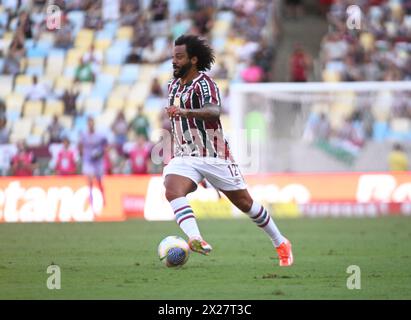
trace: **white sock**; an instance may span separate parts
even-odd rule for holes
[[[179,225],[182,230],[189,238],[196,237],[201,237],[193,211],[186,197],[181,197],[170,201],[170,204],[174,212],[176,221]]]
[[[246,213],[257,225],[265,231],[272,241],[275,247],[278,247],[281,243],[285,241],[285,239],[280,232],[270,215],[263,206],[254,201],[250,210],[250,211]]]

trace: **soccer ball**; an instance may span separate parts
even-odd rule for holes
[[[164,262],[167,267],[176,267],[184,265],[187,261],[189,257],[190,251],[189,245],[185,240],[180,237],[176,236],[168,236],[161,241],[158,247],[158,253],[160,260]]]

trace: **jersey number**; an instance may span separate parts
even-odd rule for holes
[[[235,177],[239,176],[239,174],[238,165],[234,164],[230,164],[229,166],[228,164],[228,168],[232,176]]]

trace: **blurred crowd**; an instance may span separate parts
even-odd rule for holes
[[[220,87],[225,113],[229,112],[229,83],[234,82],[263,82],[272,79],[272,67],[278,30],[274,18],[275,4],[268,0],[172,0],[7,0],[0,3],[0,167],[2,174],[44,174],[59,173],[58,154],[67,147],[72,151],[76,164],[71,171],[79,173],[77,144],[81,132],[85,130],[88,116],[95,118],[97,129],[106,133],[110,144],[107,150],[107,173],[160,173],[161,168],[150,163],[149,150],[157,141],[156,129],[169,129],[169,121],[162,110],[167,102],[167,82],[172,75],[171,56],[173,40],[185,33],[196,34],[206,38],[216,51],[216,63],[210,72]],[[23,158],[26,163],[27,170],[16,169]],[[46,163],[39,163],[46,158]]]
[[[330,28],[321,45],[321,63],[323,67],[323,77],[325,81],[384,81],[411,80],[411,1],[407,0],[334,0],[330,7],[327,17]],[[357,27],[354,22],[347,27],[347,8],[351,5],[358,5],[361,11]]]
[[[327,19],[329,25],[328,32],[323,39],[319,56],[323,81],[329,82],[380,81],[411,81],[411,1],[405,0],[333,0],[323,2]],[[335,126],[336,121],[331,121],[331,107],[327,110],[313,112],[308,119],[305,130],[305,139],[318,143],[329,151],[339,154],[348,155],[350,159],[355,159],[368,141],[407,141],[411,139],[411,91],[398,91],[394,92],[372,93],[367,94],[350,92],[354,99],[349,98],[349,94],[344,102],[335,101],[336,105],[341,104],[340,109],[344,107],[347,111],[344,118]],[[348,24],[349,14],[356,14],[357,21],[351,20]],[[347,12],[350,5],[356,5],[359,10]],[[301,61],[307,61],[301,53]]]

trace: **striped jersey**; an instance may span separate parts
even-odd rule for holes
[[[171,119],[172,124],[173,146],[173,156],[183,156],[211,157],[225,159],[232,159],[228,144],[224,136],[220,120],[202,120],[194,118],[176,117]],[[168,92],[169,106],[173,105],[185,109],[198,109],[203,108],[208,104],[212,104],[221,107],[221,102],[219,90],[215,82],[209,76],[200,71],[200,75],[187,84],[182,84],[180,79],[176,78],[170,81],[168,85]]]

